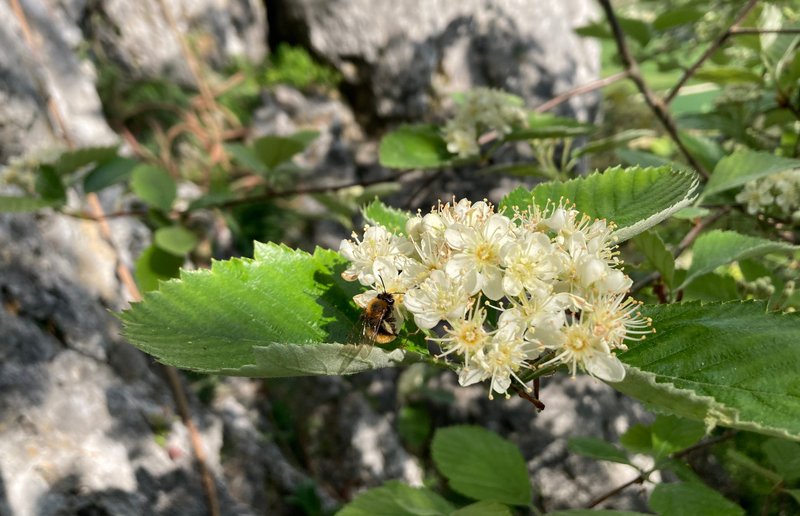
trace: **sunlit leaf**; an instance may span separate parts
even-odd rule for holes
[[[702,194],[705,197],[734,188],[742,186],[750,181],[769,175],[791,169],[800,168],[800,160],[781,157],[766,152],[740,151],[723,158],[718,162]]]
[[[379,487],[371,489],[358,495],[354,500],[337,512],[337,516],[368,516],[383,515],[414,516],[443,516],[450,515],[455,508],[446,500],[432,490],[425,488],[415,488],[397,481],[388,481]]]
[[[661,516],[684,516],[688,514],[696,514],[706,516],[744,516],[744,510],[718,492],[701,484],[693,483],[664,483],[656,485],[649,501],[650,508],[655,511]]]
[[[139,165],[132,171],[131,186],[132,190],[144,201],[152,206],[165,211],[169,211],[177,193],[177,187],[174,181],[166,171],[160,167],[149,165]]]
[[[401,169],[424,168],[437,168],[451,165],[456,157],[447,150],[447,145],[436,126],[428,125],[405,125],[389,133],[382,138],[379,150],[379,161],[382,166]]]

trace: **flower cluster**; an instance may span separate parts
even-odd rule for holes
[[[466,93],[455,115],[444,127],[444,138],[447,143],[447,150],[461,157],[469,157],[479,153],[479,145],[478,140],[482,133],[493,131],[503,135],[510,133],[514,127],[524,126],[527,122],[521,99],[497,89],[483,88],[477,88]]]
[[[791,215],[800,209],[800,169],[793,169],[763,177],[747,183],[741,192],[736,196],[736,200],[741,203],[746,204],[748,213],[753,215],[759,212],[774,210],[773,206],[777,206],[778,211],[784,215]]]
[[[456,201],[435,206],[429,214],[418,214],[407,222],[404,235],[395,234],[380,226],[366,226],[363,236],[343,241],[339,252],[351,262],[342,276],[370,288],[355,299],[362,308],[381,292],[393,294],[396,325],[412,316],[415,323],[442,350],[438,357],[446,357],[458,366],[460,385],[490,380],[490,399],[493,392],[505,394],[515,379],[525,388],[524,372],[566,364],[573,376],[579,368],[600,379],[615,382],[624,380],[625,371],[613,350],[624,350],[627,339],[639,339],[651,332],[650,321],[637,313],[638,303],[625,296],[632,282],[619,268],[612,226],[602,220],[594,220],[563,203],[515,212],[511,217],[496,212],[491,204],[484,202]]]

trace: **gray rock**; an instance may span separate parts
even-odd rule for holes
[[[447,94],[479,86],[495,86],[519,94],[533,105],[573,86],[597,78],[599,71],[599,47],[594,43],[576,36],[571,30],[588,22],[596,16],[595,4],[589,0],[567,0],[558,2],[515,0],[471,0],[456,2],[433,2],[419,0],[278,0],[272,14],[277,19],[272,28],[284,31],[284,38],[306,43],[314,53],[334,64],[343,74],[349,86],[350,95],[358,112],[371,112],[380,118],[425,119],[434,114]],[[563,110],[584,119],[590,116],[598,100],[585,98],[572,100]]]
[[[126,0],[103,0],[95,3],[83,13],[89,40],[93,41],[106,56],[110,57],[125,69],[130,76],[137,78],[169,78],[188,84],[194,83],[179,43],[169,25],[158,0],[145,0],[133,2]],[[241,57],[258,62],[267,54],[266,12],[263,3],[256,0],[181,0],[163,2],[170,10],[178,29],[191,41],[200,62],[218,67],[230,63],[233,58]]]

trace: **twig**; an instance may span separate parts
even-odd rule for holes
[[[654,94],[647,85],[642,76],[637,62],[633,56],[626,42],[624,33],[614,12],[609,0],[598,0],[608,19],[621,58],[630,78],[635,84],[644,97],[645,101],[659,120],[693,168],[707,180],[710,174],[700,162],[692,155],[679,136],[677,126],[668,111],[665,104],[658,98]]]
[[[542,113],[550,110],[573,97],[594,91],[615,83],[623,79],[629,78],[629,70],[624,70],[613,75],[590,82],[576,87],[556,96],[534,108],[533,112]]]
[[[740,28],[736,27],[729,30],[731,36],[746,35],[775,34],[793,34],[797,35],[800,34],[800,29],[785,28],[775,29],[748,28]]]
[[[738,13],[730,27],[725,31],[715,40],[711,44],[706,50],[683,74],[678,81],[664,98],[664,104],[669,105],[677,95],[683,86],[697,71],[704,62],[714,54],[737,29],[738,26],[755,6],[759,0],[750,0]]]
[[[220,512],[214,481],[209,471],[201,437],[191,417],[186,396],[179,379],[178,373],[173,367],[163,366],[171,388],[174,400],[183,423],[187,427],[208,503],[210,515],[219,516]],[[88,193],[87,200],[92,218],[98,222],[101,234],[115,252],[117,259],[116,273],[134,302],[142,299],[129,267],[120,260],[113,241],[111,230],[98,197],[95,193]],[[69,131],[50,91],[49,85],[37,78],[40,94],[46,98],[48,111],[51,118],[51,124],[57,125],[63,140],[69,149],[76,149],[76,144]],[[39,47],[34,38],[25,14],[18,0],[10,0],[12,9],[22,29],[24,38],[41,70],[47,69],[43,64]]]
[[[651,468],[642,472],[634,478],[618,486],[598,497],[594,499],[585,506],[585,508],[592,508],[621,492],[631,485],[643,483],[655,471],[662,465],[658,463]],[[695,451],[707,448],[729,439],[736,435],[736,430],[729,430],[721,435],[711,439],[706,440],[671,454],[670,457],[674,459],[683,457]]]

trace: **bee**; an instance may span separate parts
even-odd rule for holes
[[[394,314],[395,297],[390,293],[386,292],[382,292],[365,304],[363,312],[361,316],[361,337],[367,342],[379,345],[385,345],[391,342],[397,338],[396,320]]]

